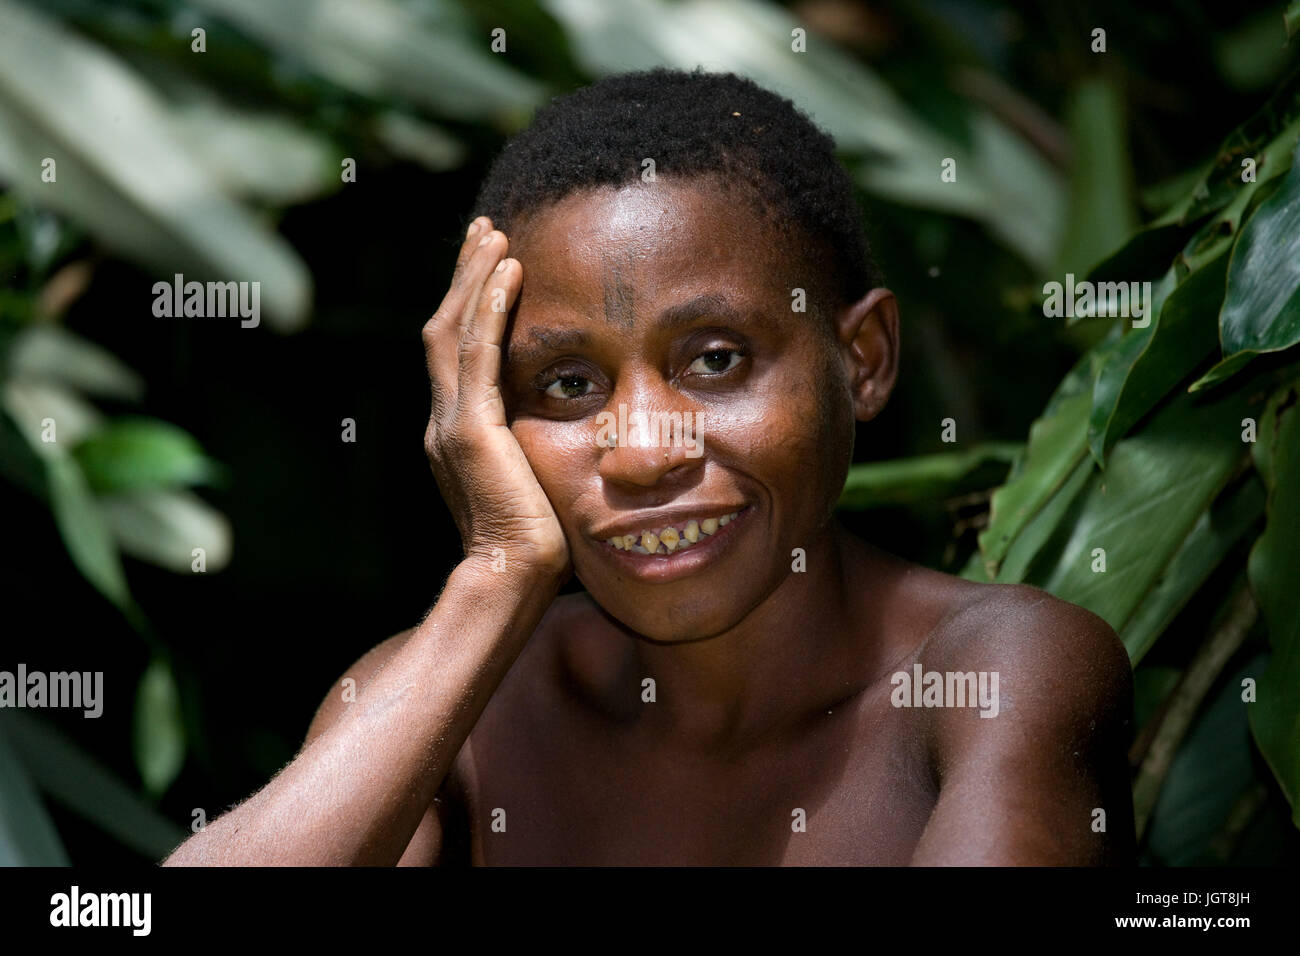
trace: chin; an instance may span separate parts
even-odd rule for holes
[[[694,643],[714,638],[737,626],[763,597],[755,594],[750,601],[732,591],[719,596],[677,599],[660,596],[640,601],[614,583],[605,588],[588,586],[588,591],[594,601],[610,616],[639,637],[652,643],[668,645]],[[665,604],[669,610],[664,614]]]

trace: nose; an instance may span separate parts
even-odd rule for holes
[[[703,460],[703,444],[698,410],[680,394],[663,383],[641,382],[616,390],[607,408],[597,416],[596,442],[601,453],[598,472],[603,481],[630,487],[651,488],[673,478],[682,478],[699,467]]]

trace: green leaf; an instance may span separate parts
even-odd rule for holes
[[[37,786],[59,803],[100,828],[123,844],[152,859],[160,859],[185,838],[185,831],[144,803],[113,773],[47,722],[19,711],[13,711],[6,715],[3,724]]]
[[[1240,422],[1260,400],[1247,389],[1238,389],[1209,403],[1179,392],[1141,430],[1114,445],[1105,470],[1093,475],[1062,527],[1062,536],[1040,554],[1027,580],[1068,601],[1092,610],[1120,632],[1155,584],[1200,517],[1240,465],[1247,452],[1240,435]],[[1094,549],[1105,549],[1106,571],[1094,572]]]
[[[542,87],[530,78],[506,65],[508,58],[490,53],[488,35],[471,42],[457,30],[431,28],[410,5],[386,0],[226,0],[196,0],[194,5],[218,16],[345,89],[373,99],[403,98],[447,117],[468,120],[515,117],[521,118],[542,101]],[[509,34],[507,44],[526,43],[528,38]]]
[[[197,441],[186,431],[167,422],[144,418],[117,419],[75,447],[74,455],[81,466],[93,491],[100,494],[143,488],[211,483],[220,475],[220,467],[204,455]]]
[[[1192,222],[1227,206],[1235,199],[1243,188],[1263,182],[1286,171],[1300,115],[1300,68],[1292,71],[1260,109],[1225,138],[1218,151],[1212,166],[1192,191],[1192,200],[1183,213],[1180,222]],[[1256,183],[1243,183],[1243,159],[1255,159]]]
[[[303,202],[340,188],[342,150],[318,134],[285,115],[255,112],[229,107],[214,97],[192,100],[175,109],[172,120],[177,136],[193,146],[194,153],[210,174],[231,194],[284,205]]]
[[[1159,864],[1170,866],[1203,865],[1210,844],[1239,796],[1254,780],[1247,737],[1246,714],[1258,706],[1241,702],[1241,678],[1257,671],[1257,659],[1225,679],[1219,694],[1205,705],[1174,757],[1156,802],[1147,843]]]
[[[1058,486],[1042,506],[1018,533],[1003,559],[994,579],[1001,583],[1018,583],[1023,581],[1038,554],[1051,538],[1058,533],[1062,522],[1094,470],[1094,463],[1085,455],[1079,455],[1077,464],[1063,483]]]
[[[1265,497],[1262,483],[1253,479],[1245,482],[1202,514],[1156,582],[1122,630],[1120,636],[1135,667],[1238,542],[1253,529],[1264,512]]]
[[[466,150],[463,145],[444,130],[396,110],[390,110],[377,117],[374,121],[373,130],[376,137],[395,155],[413,162],[418,162],[434,172],[442,172],[462,165],[466,157]]]
[[[94,395],[137,403],[144,395],[144,380],[110,352],[58,325],[42,323],[29,326],[20,332],[8,354],[9,375],[15,379],[58,383]]]
[[[283,331],[297,329],[308,317],[311,284],[307,268],[291,247],[258,217],[225,194],[206,167],[178,135],[167,105],[140,77],[113,54],[68,31],[27,5],[0,0],[0,173],[12,187],[38,206],[62,212],[117,251],[169,277],[178,271],[196,278],[260,282],[260,301],[269,324]],[[39,175],[46,157],[56,160],[56,181],[44,183]]]
[[[102,427],[104,417],[94,406],[85,401],[76,393],[59,385],[15,379],[0,384],[0,399],[21,434],[35,453],[43,459],[68,456],[66,449],[71,448]]]
[[[133,747],[136,761],[146,792],[155,798],[163,794],[179,774],[184,762],[185,742],[178,690],[169,662],[157,656],[149,665],[141,679],[136,696],[133,731]]]
[[[8,720],[0,720],[0,866],[68,866],[69,859],[57,832],[21,760],[7,738]]]
[[[1293,0],[1283,13],[1285,30],[1288,40],[1293,37],[1300,28],[1300,0]]]
[[[82,472],[76,462],[70,456],[48,459],[46,465],[52,508],[57,527],[71,557],[83,576],[106,597],[125,612],[130,611],[132,603],[121,562],[111,535]]]
[[[1134,726],[1140,730],[1155,716],[1178,683],[1182,673],[1178,668],[1167,666],[1149,666],[1134,667]]]
[[[1233,251],[1228,274],[1227,291],[1220,317],[1220,324],[1224,355],[1230,357],[1240,352],[1271,352],[1287,348],[1300,341],[1300,162],[1296,162],[1275,193],[1261,205],[1244,229]]]
[[[1188,391],[1195,393],[1218,385],[1231,378],[1250,363],[1255,357],[1257,353],[1249,352],[1242,352],[1222,360],[1216,364],[1196,381],[1189,386]]]
[[[1107,356],[1097,375],[1088,429],[1089,448],[1094,459],[1101,465],[1112,445],[1157,404],[1213,350],[1217,343],[1215,317],[1223,292],[1228,257],[1226,253],[1190,275],[1158,306],[1148,299],[1148,309],[1159,309],[1145,328],[1133,328]]]
[[[1002,560],[1023,528],[1066,481],[1086,453],[1086,423],[1092,396],[1085,390],[1071,395],[1062,397],[1031,426],[1023,458],[1005,485],[992,495],[989,525],[979,537],[979,546],[989,577],[996,577]]]
[[[1258,678],[1257,701],[1249,707],[1250,723],[1256,742],[1292,806],[1294,822],[1300,827],[1300,700],[1294,691],[1300,684],[1300,588],[1296,588],[1296,569],[1300,567],[1300,432],[1299,386],[1291,385],[1273,396],[1264,415],[1275,419],[1265,431],[1270,440],[1267,447],[1256,447],[1255,454],[1268,457],[1270,463],[1261,471],[1269,477],[1266,529],[1252,550],[1248,564],[1249,580],[1266,627],[1272,653],[1267,670]]]
[[[920,501],[940,499],[992,486],[1004,478],[1010,462],[1023,446],[1018,443],[992,443],[973,447],[969,450],[918,456],[902,459],[854,465],[850,468],[839,503],[840,508],[858,510],[884,505],[908,504]]]
[[[76,460],[65,448],[98,426],[99,414],[92,406],[84,405],[76,395],[61,388],[9,381],[4,383],[2,396],[6,410],[31,448],[44,462],[44,480],[55,523],[73,562],[87,580],[134,621],[138,620],[117,550],[87,481]],[[55,441],[42,440],[45,419],[53,419]]]
[[[193,574],[194,548],[204,549],[205,572],[217,572],[228,564],[232,549],[232,532],[227,518],[191,492],[176,490],[135,490],[102,496],[99,503],[105,521],[117,543],[127,554],[177,573]]]
[[[1084,272],[1121,244],[1137,225],[1132,199],[1133,179],[1126,139],[1122,96],[1111,81],[1099,74],[1081,80],[1072,92],[1067,108],[1067,119],[1074,150],[1065,231],[1058,272]]]

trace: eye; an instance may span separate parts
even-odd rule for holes
[[[584,377],[576,375],[561,375],[554,378],[544,391],[547,397],[563,400],[580,398],[590,392],[592,384],[590,380]]]
[[[742,353],[737,349],[712,349],[703,353],[692,362],[689,371],[701,374],[718,374],[728,371],[740,363]]]

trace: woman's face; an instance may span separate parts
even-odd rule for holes
[[[593,597],[610,615],[653,641],[684,641],[714,636],[737,624],[791,573],[792,551],[818,542],[841,489],[851,455],[854,407],[840,350],[813,310],[814,275],[749,206],[703,180],[661,180],[655,183],[584,191],[545,208],[509,232],[510,254],[523,265],[523,284],[507,339],[503,383],[511,427],[566,532],[576,573]],[[798,289],[807,290],[807,312],[793,310]],[[711,534],[716,518],[738,515]],[[656,539],[663,553],[639,553]]]

